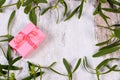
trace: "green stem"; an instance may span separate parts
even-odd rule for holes
[[[64,74],[63,74],[51,68],[48,68],[55,73],[56,73],[63,76],[69,76]]]
[[[5,8],[13,6],[17,4],[18,3],[12,3],[14,4],[4,5],[6,6],[1,6],[0,8]]]
[[[58,14],[56,23],[60,22],[59,21],[59,11],[57,7],[57,14]]]
[[[58,2],[59,4],[59,0],[58,0],[56,4],[53,6],[55,10],[56,7],[57,9]]]
[[[66,75],[61,73],[55,70],[50,67],[49,67],[37,66],[37,67],[50,70],[58,74],[64,76],[68,76]]]
[[[9,72],[10,72],[8,68],[7,79],[8,80],[9,80]]]
[[[100,80],[100,73],[97,68],[96,71],[97,79]]]
[[[1,49],[5,58],[7,59],[7,57],[2,47],[0,46]]]

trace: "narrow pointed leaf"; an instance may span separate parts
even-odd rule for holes
[[[116,7],[111,0],[107,0],[110,6],[110,7],[115,9]]]
[[[72,75],[72,73],[70,65],[64,57],[63,62],[65,67],[68,73],[68,74]]]
[[[96,69],[100,69],[105,66],[108,65],[109,62],[115,60],[119,60],[119,58],[108,58],[110,59],[106,59],[101,62],[96,68]]]
[[[11,48],[8,44],[7,56],[7,59],[10,64],[12,60],[11,53]]]
[[[0,42],[8,42],[10,40],[8,39],[3,39],[5,40],[0,40]]]
[[[108,49],[104,49],[99,51],[95,54],[94,53],[93,57],[98,57],[108,54],[112,53],[120,49],[120,46],[115,46],[117,47],[113,47]]]
[[[48,10],[52,8],[52,6],[49,7],[43,10],[44,11],[40,14],[43,15],[48,11]]]
[[[113,67],[109,68],[109,70],[101,74],[106,74],[111,72],[115,70],[118,65],[114,65]]]
[[[79,20],[82,14],[84,2],[84,0],[82,0],[79,11],[78,19],[79,17]]]
[[[119,41],[115,41],[117,42],[114,42],[110,44],[99,49],[99,51],[102,50],[109,49],[115,47],[119,45]]]
[[[17,9],[19,9],[21,6],[21,2],[22,1],[18,0],[16,7],[17,5]]]
[[[32,4],[30,4],[26,6],[24,10],[24,13],[28,14],[30,11],[32,7]]]
[[[22,58],[22,56],[20,56],[18,57],[11,61],[13,62],[10,64],[13,64]]]
[[[0,7],[7,1],[5,0],[0,0]]]
[[[67,76],[51,68],[50,69],[50,70],[57,74],[64,76]]]
[[[111,0],[112,3],[117,5],[120,6],[120,2],[119,2],[115,0]]]
[[[70,15],[68,15],[68,17],[64,20],[67,21],[68,20],[75,15],[75,14],[78,10],[80,6],[78,6],[78,7],[74,9]]]
[[[80,65],[81,61],[81,58],[80,58],[77,63],[73,71],[73,73],[77,70]]]
[[[49,68],[55,65],[56,63],[57,62],[53,62],[49,67]]]
[[[26,2],[24,2],[22,6],[26,6],[33,2],[33,0],[26,0]]]
[[[116,9],[110,8],[103,8],[101,9],[108,12],[119,13],[120,13],[120,9]]]
[[[35,12],[35,8],[33,8],[30,12],[29,17],[30,21],[34,23],[33,24],[37,25],[37,16]]]
[[[101,46],[106,44],[111,40],[108,40],[101,42],[95,45],[97,46]]]
[[[98,14],[101,8],[101,3],[98,3],[98,5],[95,10],[93,14],[94,15]]]
[[[120,27],[120,24],[113,24],[112,26]]]
[[[16,66],[11,66],[10,69],[9,66],[10,65],[1,65],[2,68],[6,70],[8,70],[8,67],[10,70],[19,70],[22,69]]]
[[[120,39],[120,28],[115,28],[114,31],[115,36],[119,39]]]
[[[8,35],[3,35],[1,36],[0,37],[8,37]]]
[[[47,3],[47,0],[33,0],[37,3]]]
[[[64,7],[64,17],[67,13],[68,9],[67,3],[63,0],[60,0],[60,2]]]
[[[34,74],[31,75],[21,80],[30,80],[34,78],[34,76],[35,74],[35,77],[37,77],[45,73],[43,72],[36,72],[38,73]]]
[[[106,0],[100,0],[101,3],[106,3],[108,1]]]
[[[15,9],[11,14],[8,22],[8,28],[7,29],[9,33],[10,28],[10,24],[14,18],[16,13]]]
[[[83,65],[85,69],[88,73],[95,74],[94,70],[96,70],[92,68],[88,62],[87,57],[86,56],[83,60]]]

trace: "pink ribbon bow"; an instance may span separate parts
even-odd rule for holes
[[[26,34],[22,32],[19,32],[17,37],[16,38],[15,40],[14,38],[15,45],[16,43],[15,49],[17,50],[23,43],[27,41],[34,49],[38,47],[36,45],[31,39],[31,38],[39,40],[37,39],[40,39],[37,32],[37,29],[33,29],[30,33]]]

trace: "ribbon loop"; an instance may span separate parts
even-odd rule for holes
[[[22,32],[18,33],[18,37],[17,35],[16,39],[14,39],[15,45],[16,43],[15,49],[18,49],[23,43],[27,41],[34,49],[38,47],[36,45],[31,39],[33,38],[37,40],[38,39],[40,39],[37,32],[37,29],[33,29],[30,33],[26,34]]]

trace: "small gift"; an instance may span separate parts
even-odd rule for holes
[[[29,24],[22,30],[18,33],[14,39],[10,41],[9,45],[16,51],[24,58],[30,54],[34,49],[36,49],[45,38],[45,34],[37,27],[33,24],[31,23]]]

